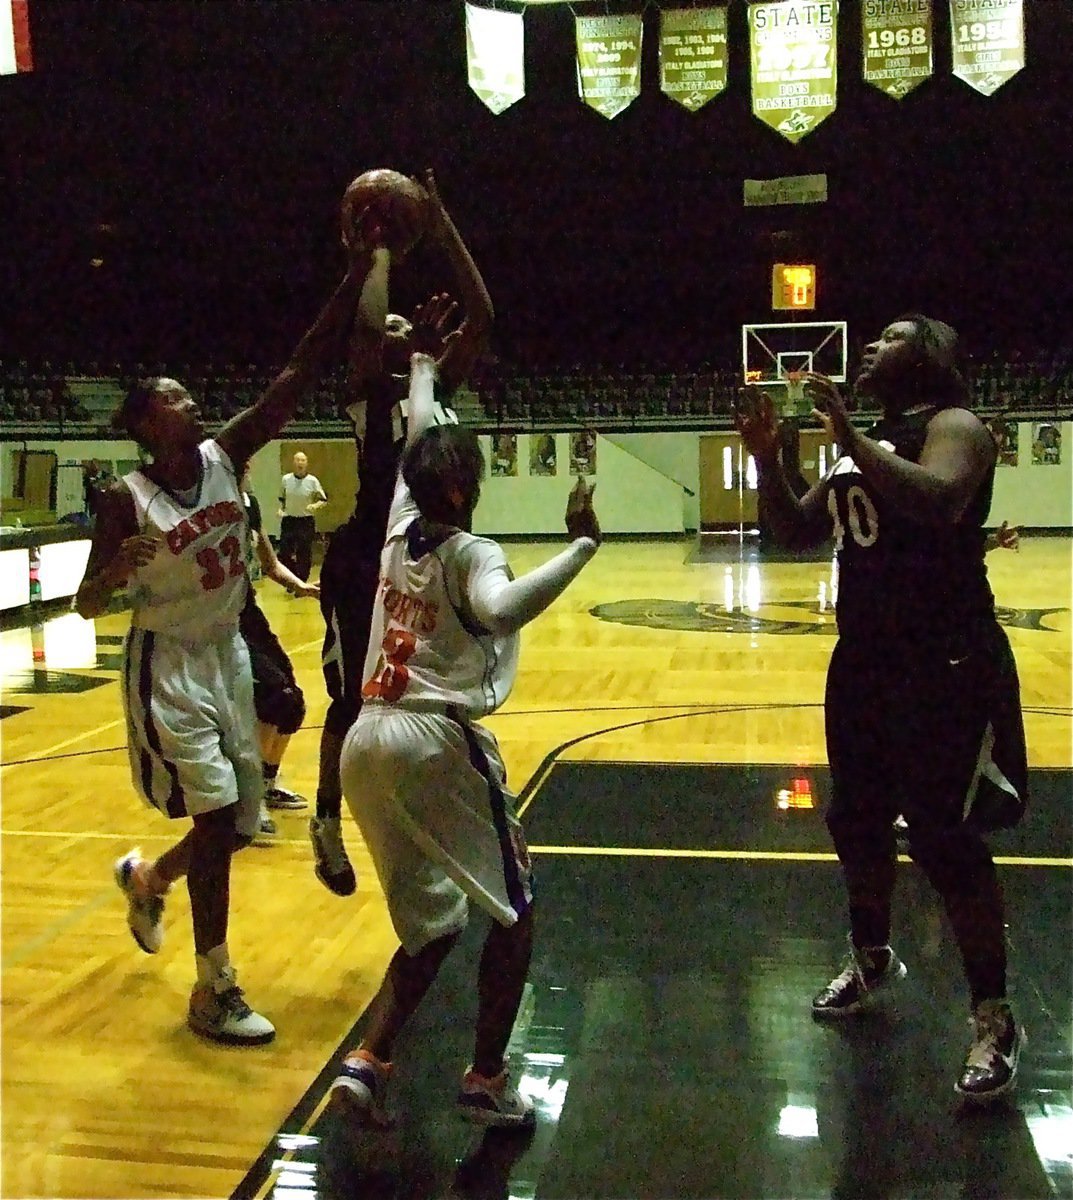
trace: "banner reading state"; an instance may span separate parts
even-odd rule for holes
[[[755,116],[795,143],[835,111],[837,84],[837,0],[782,0],[776,3],[750,3],[748,12],[749,20],[752,80],[752,109]]]
[[[1024,24],[1022,0],[950,0],[953,74],[984,95],[989,96],[1025,66]]]
[[[609,119],[619,114],[639,95],[642,29],[642,18],[640,13],[616,16],[576,17],[577,66],[579,95],[586,104]]]
[[[467,3],[465,7],[469,86],[488,108],[497,115],[525,95],[524,64],[524,18],[519,14],[478,7]]]
[[[932,0],[864,0],[862,16],[863,79],[899,100],[933,74]]]
[[[725,8],[661,9],[659,51],[661,91],[691,111],[695,111],[727,87],[727,13]]]

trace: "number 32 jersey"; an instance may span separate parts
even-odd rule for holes
[[[159,538],[162,544],[153,558],[130,575],[128,591],[133,610],[132,626],[159,632],[189,643],[210,640],[236,627],[249,587],[246,565],[249,533],[243,502],[230,458],[216,441],[209,439],[200,444],[200,478],[190,505],[136,470],[123,478],[134,500],[137,522],[141,533]]]
[[[984,525],[990,509],[994,476],[993,463],[959,521],[952,525],[921,521],[885,501],[863,476],[852,459],[844,456],[837,461],[828,477],[827,506],[833,522],[839,570],[836,614],[840,636],[866,640],[945,638],[994,615],[994,599],[986,575]],[[919,413],[881,419],[866,435],[908,461],[919,462],[930,420],[937,414],[934,408]]]

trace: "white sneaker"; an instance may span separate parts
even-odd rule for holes
[[[459,1110],[466,1119],[479,1125],[501,1127],[526,1127],[535,1123],[535,1111],[533,1101],[521,1094],[510,1082],[509,1070],[505,1067],[499,1074],[493,1077],[482,1076],[471,1068],[464,1074],[458,1097]]]
[[[309,823],[309,832],[315,856],[315,875],[334,895],[345,896],[353,894],[356,889],[356,875],[346,853],[342,837],[340,818],[320,818],[313,816]]]
[[[1017,1024],[1009,1005],[1005,1000],[981,1001],[973,1015],[974,1034],[961,1076],[955,1086],[956,1091],[968,1101],[979,1104],[986,1104],[1012,1091],[1016,1086],[1020,1055],[1027,1039],[1023,1028]]]
[[[161,950],[164,934],[162,919],[165,903],[164,896],[149,894],[142,882],[143,871],[150,865],[141,855],[139,849],[134,849],[116,861],[114,868],[115,882],[128,899],[127,923],[134,940],[145,953],[154,954]]]
[[[274,1026],[265,1018],[251,1009],[244,999],[242,990],[236,985],[234,969],[228,968],[214,983],[196,986],[191,994],[188,1013],[188,1023],[191,1029],[202,1036],[222,1043],[236,1045],[252,1045],[269,1043],[275,1036]]]

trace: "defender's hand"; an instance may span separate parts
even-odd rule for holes
[[[593,505],[593,497],[596,484],[589,486],[583,475],[579,477],[569,496],[565,517],[566,528],[572,539],[583,537],[591,538],[598,544],[602,541],[602,536],[598,520]]]
[[[737,429],[748,452],[761,464],[773,462],[777,459],[779,444],[779,432],[774,403],[769,394],[754,386],[749,386],[739,390],[734,403],[734,416]]]

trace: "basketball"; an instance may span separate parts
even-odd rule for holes
[[[415,180],[393,169],[379,168],[364,172],[352,181],[345,190],[341,206],[341,229],[344,246],[349,246],[360,233],[356,226],[363,210],[367,210],[366,227],[379,226],[383,236],[383,244],[397,257],[406,254],[419,240],[427,227],[430,201],[427,191]]]

